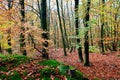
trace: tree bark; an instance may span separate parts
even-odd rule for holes
[[[58,15],[60,28],[62,37],[62,41],[63,45],[64,55],[67,56],[66,47],[64,36],[62,26],[62,22],[60,16],[59,5],[58,0],[56,0],[57,8]]]
[[[21,25],[20,30],[21,28],[20,39],[20,51],[21,51],[23,55],[27,55],[27,52],[25,48],[26,47],[25,38],[25,29],[24,25],[25,21],[25,9],[24,0],[19,0],[19,3],[21,7],[20,11],[21,15]]]
[[[101,22],[101,49],[103,54],[105,52],[104,48],[104,44],[103,41],[104,43],[103,37],[104,39],[104,24],[105,26],[104,21],[104,12],[105,0],[102,0],[102,9]]]
[[[47,59],[49,59],[48,48],[49,44],[47,40],[49,39],[49,34],[48,30],[49,30],[47,23],[47,0],[41,0],[41,26],[43,30],[42,37],[44,40],[45,41],[41,44],[43,45],[42,52],[42,58]]]
[[[79,31],[79,21],[78,12],[79,0],[75,0],[75,21],[76,33],[77,39],[77,43],[79,47],[77,50],[78,51],[79,61],[83,62],[82,49],[81,45],[80,44],[81,42],[79,37],[78,39]]]
[[[69,50],[69,42],[67,33],[66,28],[66,23],[64,14],[63,5],[63,1],[61,0],[61,11],[63,24],[64,32],[64,37],[65,41],[66,45],[65,43],[66,47],[68,47]]]
[[[11,28],[10,28],[7,30],[8,34],[7,40],[8,38],[7,42],[8,40],[8,44],[9,48],[7,48],[7,52],[10,54],[12,54],[12,50],[11,41]],[[11,0],[7,0],[8,2],[8,10],[10,11],[12,9],[13,1]],[[10,16],[12,15],[10,14],[9,14]]]
[[[86,31],[84,36],[85,42],[84,43],[84,47],[85,59],[84,66],[90,66],[89,59],[89,40],[88,31]],[[89,26],[88,22],[90,18],[90,17],[89,13],[90,9],[91,0],[87,0],[87,4],[86,13],[84,19],[84,24],[85,28],[88,28]]]

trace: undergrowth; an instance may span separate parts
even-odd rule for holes
[[[34,72],[35,70],[33,71],[34,73],[31,73],[32,71],[30,71],[32,67],[29,64],[34,64],[30,62],[31,59],[26,56],[23,56],[23,55],[13,54],[13,55],[4,55],[4,54],[0,54],[0,58],[1,58],[0,63],[2,63],[0,64],[0,80],[24,80],[26,78],[26,80],[36,80],[36,79],[39,79],[39,80],[64,80],[64,79],[67,79],[67,80],[84,80],[85,78],[83,77],[83,74],[81,72],[72,67],[73,66],[65,65],[64,63],[58,62],[59,61],[53,60],[51,59],[51,60],[38,61],[39,62],[33,65],[37,65],[36,67],[33,67],[37,69],[37,72]],[[15,69],[14,70],[11,70],[11,68],[16,67],[17,68],[19,64],[19,65],[21,64],[24,65],[24,63],[28,63],[26,65],[28,64],[28,67],[25,68],[19,67],[19,70]],[[37,68],[37,66],[44,66],[42,68]],[[31,68],[28,69],[28,67],[31,67]],[[23,71],[21,72],[21,71]],[[4,74],[3,73],[4,73]]]
[[[89,52],[93,53],[98,52],[99,52],[99,48],[96,46],[89,46]]]
[[[23,64],[29,62],[30,58],[29,58],[26,56],[16,54],[10,55],[0,54],[0,59],[1,57],[0,64],[1,62],[0,67],[0,71],[9,71],[7,70],[11,67],[19,66],[17,65]]]
[[[68,80],[83,80],[84,78],[82,73],[71,66],[67,65],[64,64],[55,60],[46,60],[38,63],[41,65],[48,66],[48,67],[41,70],[40,72],[41,74],[40,79],[43,80],[51,80],[50,77],[53,76],[54,78],[54,80],[63,80],[65,78]]]

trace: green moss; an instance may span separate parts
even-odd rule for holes
[[[6,71],[4,72],[8,71],[7,67],[5,66],[1,66],[0,69],[0,71]]]
[[[41,76],[40,79],[43,80],[45,80],[43,79],[47,77],[50,78],[51,73],[52,75],[56,75],[56,67],[58,70],[57,75],[61,75],[66,76],[68,80],[77,80],[81,79],[82,80],[83,78],[83,76],[81,72],[77,70],[74,69],[74,67],[67,65],[66,65],[55,60],[47,60],[39,62],[39,64],[44,66],[48,66],[48,67],[41,70],[40,72]],[[71,76],[69,73],[70,70],[75,70],[75,76]],[[55,80],[61,80],[59,78],[55,78]]]
[[[73,78],[78,79],[83,79],[83,75],[80,71],[76,70],[76,76]]]
[[[21,75],[20,77],[19,71],[18,73],[15,69],[14,71],[12,71],[9,73],[8,80],[22,80]]]
[[[61,64],[63,64],[55,60],[46,60],[44,61],[39,62],[39,64],[45,66],[56,67],[60,65]]]
[[[63,65],[59,65],[58,68],[61,74],[66,75],[68,70],[70,69],[69,66]]]
[[[53,68],[45,68],[40,71],[41,77],[50,77],[51,74],[55,74],[55,69]]]
[[[1,80],[4,80],[7,76],[8,75],[2,74],[0,77]]]
[[[54,80],[61,80],[59,78],[55,78]]]
[[[12,66],[11,67],[19,65],[23,63],[25,63],[31,59],[26,56],[16,54],[10,55],[8,55],[0,54],[0,58],[2,58],[2,62],[5,63],[11,64]]]

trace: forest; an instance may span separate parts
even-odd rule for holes
[[[0,80],[120,80],[120,27],[119,29],[120,21],[120,0],[0,0]]]

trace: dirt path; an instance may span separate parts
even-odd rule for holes
[[[50,53],[50,57],[57,60],[73,66],[80,70],[82,71],[80,72],[82,72],[92,80],[94,78],[98,78],[104,80],[120,80],[120,57],[118,57],[118,54],[120,54],[120,52],[108,53],[107,53],[104,55],[103,55],[99,53],[92,53],[90,54],[90,58],[91,66],[89,67],[84,67],[83,64],[82,65],[79,61],[78,63],[78,57],[76,52],[70,53],[69,52],[67,57],[63,56],[63,54],[62,50],[58,50],[56,51],[51,51]]]

